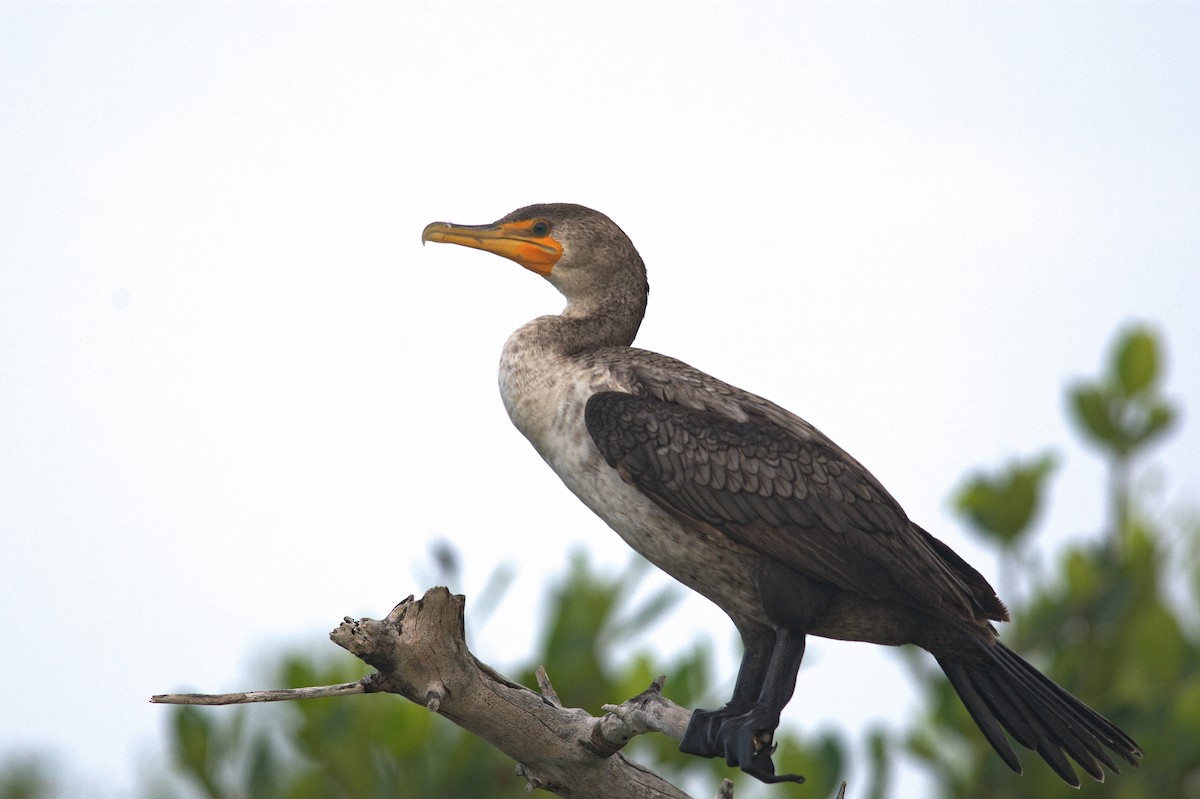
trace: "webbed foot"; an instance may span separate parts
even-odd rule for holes
[[[719,735],[722,724],[728,719],[737,716],[743,711],[732,710],[727,706],[721,709],[713,711],[697,709],[692,713],[689,723],[680,744],[680,750],[685,753],[706,757],[714,757],[723,755],[723,749],[719,743]]]
[[[805,781],[804,776],[792,774],[776,774],[772,756],[776,748],[773,739],[774,730],[778,723],[778,715],[753,711],[740,713],[728,706],[718,711],[695,710],[679,747],[683,752],[708,757],[723,757],[728,765],[737,767],[764,783],[792,782],[801,783]]]

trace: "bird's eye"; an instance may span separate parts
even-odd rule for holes
[[[530,230],[533,235],[539,237],[543,237],[548,235],[550,231],[550,224],[544,220],[537,220],[531,225]]]

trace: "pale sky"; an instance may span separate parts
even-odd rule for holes
[[[1192,424],[1200,379],[1200,5],[1137,4],[439,4],[0,4],[0,621],[2,625],[0,751],[50,749],[76,778],[117,797],[134,792],[139,766],[159,758],[165,710],[145,701],[158,691],[262,689],[252,672],[282,646],[332,647],[324,636],[344,615],[380,617],[406,595],[426,590],[428,541],[446,538],[465,555],[468,606],[497,564],[514,564],[520,578],[484,629],[468,631],[475,654],[502,670],[530,656],[546,576],[562,574],[573,549],[615,568],[629,560],[624,544],[567,492],[505,418],[494,383],[498,350],[512,328],[562,305],[552,288],[513,264],[476,251],[419,246],[420,229],[434,219],[481,224],[531,202],[574,201],[603,210],[629,233],[650,267],[651,305],[639,345],[671,354],[799,412],[866,464],[916,519],[995,579],[995,562],[950,513],[947,499],[966,471],[1055,447],[1063,460],[1036,546],[1047,556],[1102,524],[1099,459],[1078,445],[1064,418],[1063,386],[1096,372],[1117,328],[1132,320],[1152,323],[1169,346],[1168,392],[1184,405],[1184,427],[1158,452],[1165,501],[1195,507],[1200,491],[1200,425]],[[874,647],[814,641],[785,723],[800,728],[907,724],[915,701],[899,659]],[[644,642],[669,652],[712,630],[724,654],[733,626],[698,597]]]

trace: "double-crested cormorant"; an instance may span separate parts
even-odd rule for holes
[[[468,246],[504,256],[549,280],[568,300],[562,314],[538,317],[513,333],[504,346],[498,374],[502,397],[512,421],[571,490],[640,554],[726,611],[741,635],[745,650],[731,701],[719,711],[695,710],[680,748],[687,753],[720,757],[767,783],[804,778],[774,773],[772,737],[792,693],[808,635],[889,645],[914,644],[932,653],[988,741],[1008,766],[1019,773],[1022,769],[1004,733],[1040,755],[1066,783],[1080,785],[1068,756],[1099,781],[1118,758],[1136,767],[1144,753],[1131,738],[1000,643],[991,621],[1009,621],[1009,613],[985,578],[940,541],[909,520],[899,504],[863,466],[803,419],[766,400],[663,355],[631,347],[646,309],[648,288],[644,263],[626,234],[604,214],[572,204],[541,204],[520,209],[489,225],[467,226],[436,222],[423,229],[422,240]]]

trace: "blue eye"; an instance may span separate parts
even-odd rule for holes
[[[549,234],[550,230],[550,224],[544,220],[537,220],[531,225],[530,230],[532,234],[538,237],[543,237]]]

